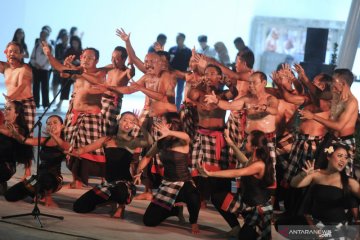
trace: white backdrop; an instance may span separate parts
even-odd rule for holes
[[[60,29],[65,28],[69,30],[71,26],[77,26],[80,32],[84,32],[83,41],[83,47],[94,47],[100,50],[100,59],[99,66],[110,63],[111,53],[114,47],[118,45],[124,45],[120,39],[115,35],[115,29],[122,26],[127,32],[131,32],[131,40],[138,56],[143,59],[149,46],[154,42],[158,33],[164,33],[169,37],[165,47],[166,51],[175,44],[175,38],[178,32],[182,32],[186,34],[185,44],[190,48],[194,46],[198,47],[197,36],[201,34],[208,34],[208,42],[211,46],[218,41],[223,41],[228,48],[231,60],[235,59],[236,52],[233,43],[234,37],[241,36],[248,44],[251,28],[251,22],[254,16],[265,16],[346,21],[350,6],[351,0],[266,0],[160,0],[133,0],[129,1],[119,0],[66,0],[56,1],[34,0],[2,0],[0,5],[1,9],[0,18],[0,60],[6,60],[2,50],[11,39],[16,28],[20,27],[25,30],[26,42],[31,53],[35,40],[39,35],[42,26],[49,25],[53,29],[50,39],[55,39]],[[3,83],[3,76],[0,76],[0,88]],[[136,74],[135,79],[139,78],[141,74]]]

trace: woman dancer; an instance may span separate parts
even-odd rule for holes
[[[135,137],[131,134],[138,123],[138,120],[135,114],[131,112],[123,112],[118,124],[118,130],[115,136],[107,137],[103,137],[91,144],[78,149],[74,149],[70,154],[76,156],[103,147],[104,149],[106,159],[105,168],[105,182],[82,195],[79,199],[76,200],[73,206],[73,210],[78,213],[87,213],[93,211],[99,204],[103,204],[109,202],[117,202],[119,206],[112,217],[123,218],[125,204],[129,204],[136,193],[136,188],[132,181],[132,177],[130,173],[130,164],[132,160],[134,150],[139,147],[145,147],[152,144],[152,138],[144,127],[141,128],[144,137]]]
[[[186,133],[182,131],[182,125],[178,113],[169,113],[164,114],[162,118],[162,122],[155,123],[155,126],[161,134],[160,138],[152,147],[140,163],[135,177],[135,183],[140,182],[141,173],[145,167],[149,164],[151,157],[158,153],[161,161],[164,167],[164,176],[158,191],[154,196],[143,217],[143,221],[146,226],[156,226],[170,216],[178,216],[182,213],[178,203],[185,202],[189,211],[192,234],[199,234],[199,228],[197,221],[200,208],[200,196],[193,182],[187,166],[188,159],[190,138]]]
[[[12,202],[21,200],[28,196],[35,197],[35,188],[39,186],[38,193],[40,198],[44,198],[44,202],[46,206],[57,206],[52,199],[51,194],[60,190],[63,178],[61,174],[61,164],[65,157],[63,150],[70,148],[69,144],[63,141],[62,131],[63,125],[63,121],[61,117],[57,115],[50,115],[46,121],[46,132],[49,136],[40,138],[41,149],[39,154],[41,162],[37,174],[39,174],[39,179],[34,175],[27,179],[16,184],[7,191],[5,195],[6,200]],[[31,146],[38,146],[38,138],[25,138],[14,129],[11,130],[18,141]]]
[[[327,156],[328,164],[325,170],[314,169],[314,161],[307,161],[303,171],[293,178],[290,184],[293,187],[300,188],[310,186],[309,194],[304,209],[305,214],[303,216],[284,218],[279,219],[276,223],[277,230],[280,230],[282,225],[308,225],[313,229],[320,229],[332,227],[332,237],[336,238],[345,237],[347,233],[344,231],[349,230],[350,225],[347,227],[347,218],[345,210],[350,208],[353,194],[360,199],[360,192],[359,183],[354,179],[347,176],[345,171],[345,167],[348,163],[350,154],[348,146],[337,143],[324,150]],[[356,237],[347,235],[348,239],[357,239]]]
[[[252,152],[252,156],[248,159],[237,147],[229,137],[227,132],[225,139],[234,151],[238,160],[243,163],[245,167],[238,169],[225,170],[213,172],[208,172],[204,167],[200,169],[207,176],[225,178],[236,178],[241,177],[240,184],[241,187],[236,194],[225,192],[216,193],[212,198],[212,202],[216,208],[232,228],[228,235],[233,236],[238,235],[238,239],[271,239],[271,222],[272,206],[270,202],[270,195],[268,187],[273,184],[273,177],[274,171],[272,162],[267,145],[266,135],[262,131],[255,130],[250,133],[247,138],[245,147],[247,152]],[[244,225],[240,228],[236,213],[240,213],[244,218]]]
[[[32,159],[33,154],[32,152],[32,148],[23,144],[19,143],[14,137],[14,132],[10,129],[15,129],[20,135],[25,136],[30,132],[26,124],[24,117],[24,113],[23,106],[20,102],[16,101],[8,101],[5,106],[4,115],[4,123],[0,125],[0,186],[1,190],[0,192],[4,193],[7,188],[7,181],[15,174],[16,170],[16,163],[24,163],[30,164],[28,159]]]

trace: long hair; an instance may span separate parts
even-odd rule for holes
[[[19,33],[18,32],[22,31],[24,35],[24,37],[21,39],[20,46],[21,44],[20,48],[21,52],[24,52],[26,50],[27,52],[27,46],[25,42],[25,34],[24,30],[21,28],[17,28],[15,32],[12,40],[13,42],[17,42],[17,37],[15,36]]]
[[[15,112],[17,115],[16,119],[15,120],[16,125],[18,125],[21,132],[24,136],[28,136],[30,132],[30,130],[27,125],[25,119],[24,114],[25,116],[24,111],[23,105],[21,102],[17,101],[12,101],[12,104],[13,102],[15,108]]]
[[[173,131],[183,131],[183,127],[180,119],[180,115],[176,112],[168,112],[163,115],[163,116],[165,119],[167,124],[171,124],[170,128],[169,129]],[[167,137],[162,139],[158,141],[157,145],[159,149],[165,149],[169,148],[175,143],[179,141],[179,139],[174,137],[169,136]]]
[[[340,173],[341,179],[341,183],[343,187],[344,196],[350,194],[349,183],[349,178],[346,173],[346,169],[344,166],[344,168]],[[344,144],[338,143],[336,143],[332,145],[332,146],[334,150],[333,152],[327,154],[327,158],[328,157],[332,156],[337,149],[344,149],[348,155],[349,157],[350,153],[350,147]]]
[[[268,146],[267,145],[268,141],[264,132],[257,130],[250,132],[251,137],[251,141],[250,142],[253,147],[255,147],[255,155],[257,159],[263,161],[265,164],[265,170],[263,178],[264,183],[268,186],[273,184],[274,180],[274,168],[272,160],[270,156],[270,151]]]

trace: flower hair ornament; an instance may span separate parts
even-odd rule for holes
[[[333,146],[331,146],[329,147],[324,149],[324,152],[330,154],[331,154],[335,151],[334,150]]]

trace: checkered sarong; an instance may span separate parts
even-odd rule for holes
[[[197,168],[203,164],[201,163],[205,163],[207,170],[212,171],[216,171],[226,169],[228,169],[229,165],[228,156],[228,147],[225,142],[222,134],[220,136],[224,142],[224,144],[220,150],[220,159],[216,159],[216,143],[217,139],[215,136],[207,135],[203,134],[198,131],[202,130],[200,128],[196,133],[194,138],[192,142],[193,148],[192,146],[191,159],[191,170],[192,176],[198,176],[198,172]],[[208,130],[213,133],[217,132],[220,134],[220,131],[214,131]],[[218,141],[222,141],[219,138]],[[207,129],[202,129],[205,130]]]
[[[289,155],[292,145],[294,141],[294,137],[293,137],[292,133],[288,133],[279,138],[276,144],[276,152],[277,164],[279,164],[284,170],[288,168],[289,164]]]
[[[75,93],[73,93],[70,98],[68,110],[65,116],[64,123],[64,130],[63,128],[64,135],[64,139],[68,142],[70,142],[73,134],[74,127],[71,123],[72,121],[72,117],[73,113],[72,113],[74,97],[75,97]]]
[[[158,190],[154,195],[152,201],[153,203],[165,208],[166,209],[171,210],[175,202],[180,190],[183,186],[185,182],[178,181],[176,182],[171,182],[166,180],[162,180],[161,185],[160,185]]]
[[[256,239],[262,240],[267,239],[271,239],[271,221],[272,217],[273,209],[270,199],[265,204],[256,206],[248,206],[243,202],[240,194],[228,193],[221,207],[222,210],[230,212],[236,214],[240,214],[244,216],[244,222],[250,226],[256,227],[257,232],[260,236]]]
[[[90,144],[98,139],[103,136],[102,129],[102,124],[98,124],[102,122],[102,118],[101,113],[93,114],[95,113],[85,113],[81,112],[75,114],[75,110],[73,109],[72,113],[68,115],[71,117],[72,122],[70,122],[71,131],[66,134],[72,134],[65,137],[70,140],[69,142],[72,148],[79,148]],[[105,162],[104,154],[102,147],[92,152],[83,154],[79,157],[93,161],[100,162]],[[77,120],[74,122],[75,118]],[[77,114],[79,115],[76,117]]]
[[[192,140],[194,136],[196,131],[198,120],[198,116],[196,106],[195,106],[190,103],[187,103],[185,101],[181,107],[179,114],[180,114],[181,121],[183,124],[183,130],[189,135]]]
[[[30,98],[21,100],[17,100],[23,104],[24,114],[25,121],[29,129],[29,131],[33,130],[32,128],[34,127],[36,111],[36,105],[33,97]],[[33,136],[33,132],[32,133],[31,131],[30,136]]]
[[[136,188],[134,184],[132,182],[123,180],[117,180],[119,181],[109,182],[111,183],[107,182],[106,181],[96,186],[92,189],[96,194],[106,200],[108,200],[111,196],[111,188],[114,188],[118,186],[116,185],[124,184],[126,185],[128,193],[128,197],[126,203],[126,204],[130,204],[133,198],[136,194]]]
[[[307,160],[313,160],[315,155],[316,150],[324,137],[318,136],[311,136],[299,133],[295,134],[295,140],[291,149],[289,159],[290,163],[284,174],[284,184],[291,182],[292,178],[298,174],[302,169],[304,167]]]
[[[244,136],[245,132],[244,133],[246,121],[245,113],[244,111],[240,111],[236,113],[231,112],[225,127],[229,130],[229,136],[236,146],[240,147],[242,145],[245,135]],[[238,160],[237,159],[234,150],[231,148],[229,148],[229,153],[228,151],[230,165],[234,166],[234,167],[238,168],[242,167]]]
[[[122,99],[107,94],[103,94],[102,98],[101,99],[102,109],[101,107],[101,112],[103,119],[103,133],[107,136],[112,136],[116,132],[117,124],[117,115],[120,113],[122,104]]]
[[[348,162],[345,169],[346,173],[349,177],[354,177],[355,172],[354,171],[354,164],[353,164],[356,151],[356,141],[354,135],[348,135],[350,136],[340,137],[335,138],[332,140],[332,144],[337,143],[343,144],[348,146],[350,150],[349,151],[350,154]]]

